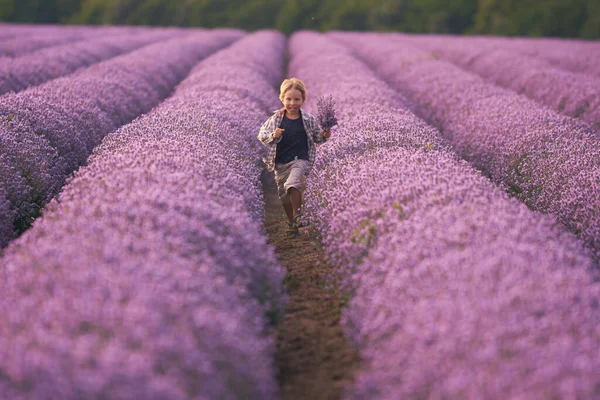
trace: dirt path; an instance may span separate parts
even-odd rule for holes
[[[272,173],[264,173],[262,179],[265,195],[266,208],[264,221],[270,244],[275,246],[280,263],[287,271],[285,284],[290,300],[286,310],[285,318],[279,323],[275,332],[277,344],[276,362],[281,399],[286,400],[308,399],[313,400],[341,398],[344,386],[350,384],[359,364],[358,352],[345,341],[340,322],[341,301],[338,293],[332,289],[325,288],[333,267],[325,262],[323,253],[317,240],[311,236],[309,228],[300,228],[301,236],[292,240],[285,237],[287,227],[283,209],[277,195]]]

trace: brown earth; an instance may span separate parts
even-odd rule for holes
[[[295,239],[286,238],[287,220],[283,208],[277,195],[272,173],[263,173],[262,179],[266,204],[264,224],[269,238],[268,242],[275,247],[280,264],[288,271],[284,282],[289,299],[284,318],[277,326],[274,332],[277,345],[275,360],[278,373],[277,379],[280,387],[280,398],[284,400],[308,399],[313,400],[328,399],[341,399],[344,387],[352,383],[353,377],[359,367],[360,358],[357,351],[347,343],[343,334],[340,318],[345,296],[336,287],[332,279],[334,268],[326,261],[318,239],[309,227],[300,228],[301,235]]]

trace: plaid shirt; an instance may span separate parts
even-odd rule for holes
[[[285,113],[285,107],[276,111],[262,126],[258,135],[258,139],[268,148],[267,156],[263,158],[268,171],[273,171],[275,166],[275,161],[277,144],[281,141],[281,138],[275,140],[272,136],[276,128],[280,126]],[[315,117],[311,114],[301,110],[301,116],[308,140],[309,166],[306,174],[308,175],[315,161],[316,149],[316,144],[325,142],[327,140],[320,134],[321,130]]]

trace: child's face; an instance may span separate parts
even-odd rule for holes
[[[287,112],[294,114],[298,112],[301,107],[303,103],[302,94],[298,89],[292,88],[285,93],[282,102]]]

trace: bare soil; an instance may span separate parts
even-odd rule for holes
[[[318,240],[308,227],[300,228],[300,236],[293,239],[286,237],[287,219],[277,193],[272,173],[264,172],[262,177],[266,206],[264,223],[269,239],[269,243],[275,247],[279,261],[286,270],[285,287],[289,296],[289,300],[284,317],[277,326],[274,332],[277,344],[276,365],[278,372],[277,380],[280,386],[280,398],[284,400],[308,399],[312,400],[331,399],[341,399],[345,387],[351,384],[360,362],[357,350],[350,346],[345,339],[340,322],[340,317],[345,297],[332,282],[333,267],[327,263]]]

